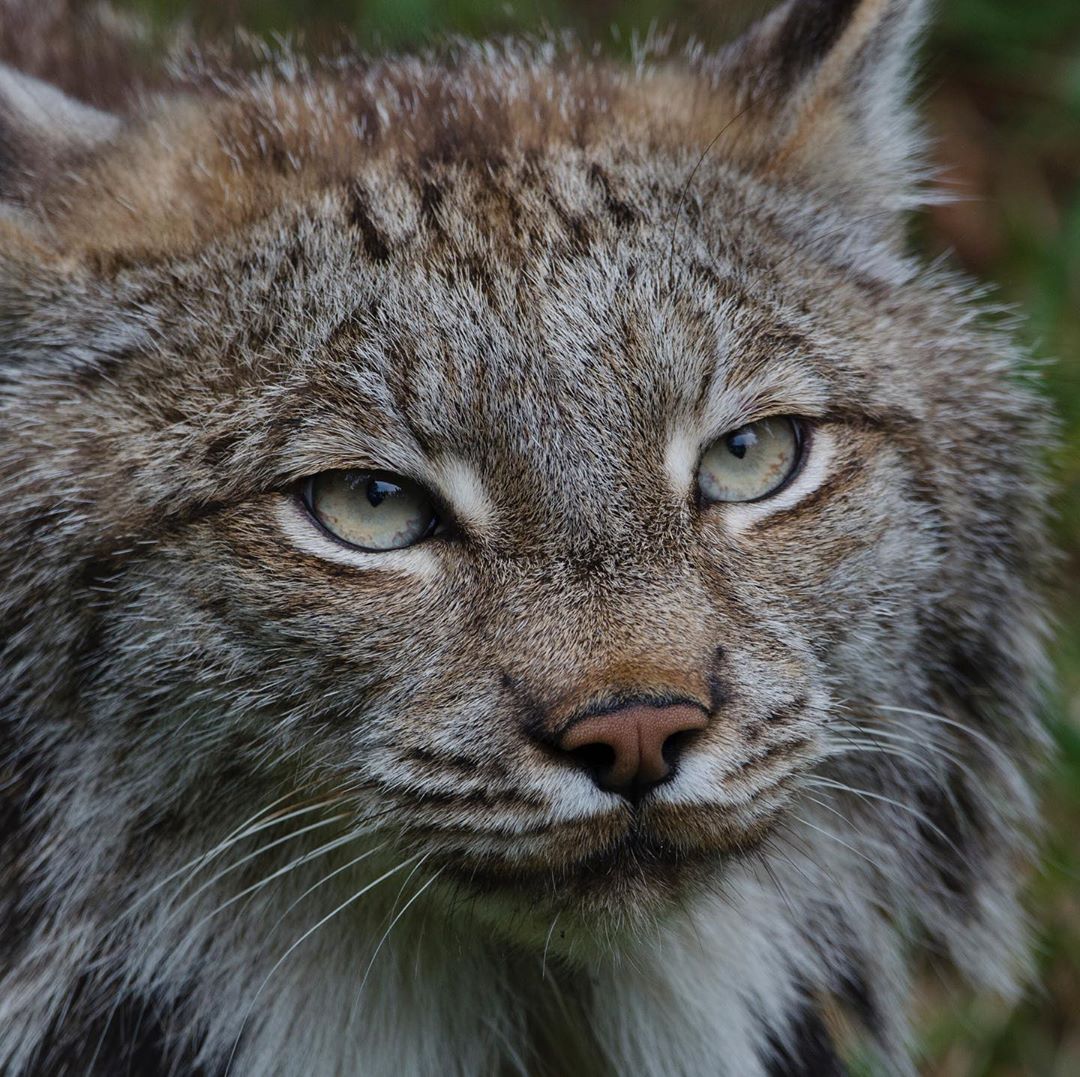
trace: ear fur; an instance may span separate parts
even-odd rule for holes
[[[771,175],[790,176],[866,212],[881,212],[883,219],[921,201],[916,188],[925,175],[918,162],[923,143],[907,99],[916,42],[925,21],[926,0],[788,0],[722,53],[721,62],[734,86],[738,108],[746,110],[739,130],[756,168]]]
[[[43,81],[0,63],[0,201],[24,201],[32,196],[35,181],[46,179],[55,171],[114,135],[120,123],[116,117],[75,100]]]

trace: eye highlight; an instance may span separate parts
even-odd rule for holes
[[[440,524],[432,496],[420,485],[406,478],[385,472],[361,470],[333,470],[312,476],[303,483],[302,496],[307,509],[321,527],[343,543],[370,552],[390,551],[412,546],[433,534]]]
[[[699,466],[698,483],[702,498],[711,502],[749,502],[763,499],[779,491],[792,477],[798,469],[803,456],[804,431],[796,419],[784,416],[761,420],[736,429],[720,437],[705,450]]]

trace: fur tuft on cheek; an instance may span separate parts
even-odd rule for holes
[[[71,51],[59,31],[39,57],[29,27],[53,25],[65,2],[0,1],[0,89],[0,1071],[266,1075],[564,1073],[752,1077],[838,1069],[832,1016],[841,1010],[883,1072],[908,1072],[910,978],[923,940],[973,982],[1016,993],[1031,963],[1018,892],[1035,822],[1049,553],[1043,457],[1052,427],[1007,331],[978,317],[974,288],[907,255],[898,240],[904,209],[920,195],[919,137],[905,100],[920,0],[789,0],[723,53],[624,67],[563,40],[456,45],[415,58],[307,60],[266,47],[254,60],[208,53],[197,72],[149,75],[160,93],[128,95],[140,80],[120,61],[96,98],[87,73],[112,38]],[[702,457],[719,443],[740,461],[756,425],[788,431],[755,499],[720,480],[705,494]],[[346,519],[408,504],[380,553],[339,541],[294,494],[326,481]],[[85,101],[37,80],[51,68]]]

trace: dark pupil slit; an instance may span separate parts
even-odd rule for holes
[[[754,443],[756,439],[750,434],[746,432],[738,432],[729,436],[727,440],[729,450],[736,458],[742,460],[745,456],[747,451]]]
[[[369,502],[373,507],[378,507],[388,497],[400,492],[400,487],[392,483],[377,479],[373,479],[369,483],[366,491],[366,495]]]

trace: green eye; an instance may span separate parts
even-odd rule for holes
[[[796,420],[788,417],[776,417],[749,424],[723,435],[707,448],[700,463],[698,481],[702,496],[710,502],[749,502],[759,500],[779,491],[795,473],[801,461],[803,437],[801,428]]]
[[[305,481],[303,489],[304,501],[311,514],[326,531],[346,544],[372,552],[400,549],[411,546],[431,535],[440,524],[431,496],[419,485],[406,478],[387,473],[358,470],[336,470],[320,473]]]

